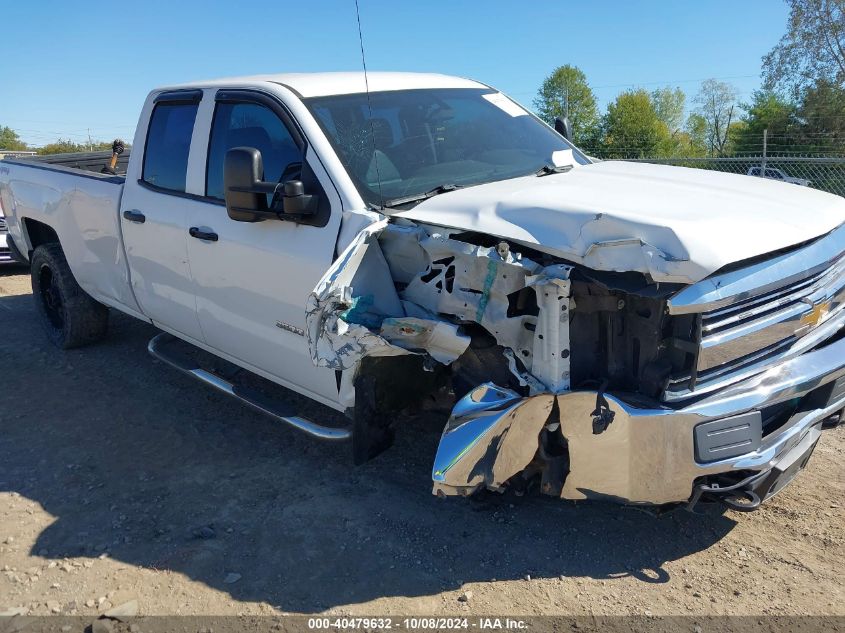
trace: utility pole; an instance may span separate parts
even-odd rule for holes
[[[565,117],[568,118],[569,116],[569,86],[565,84]]]
[[[767,154],[767,143],[768,129],[766,128],[763,132],[763,147],[760,174],[761,177],[765,177],[766,164]]]
[[[88,138],[89,152],[92,151],[92,141],[90,133],[90,128],[88,128]]]

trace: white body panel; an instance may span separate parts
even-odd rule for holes
[[[122,219],[125,248],[132,275],[132,286],[139,305],[144,313],[157,325],[165,325],[179,333],[197,340],[203,339],[196,311],[195,288],[188,259],[187,242],[188,219],[194,207],[204,206],[199,202],[157,192],[137,186],[127,188],[120,211],[139,211],[145,215],[146,221],[141,225]]]
[[[371,92],[439,88],[486,88],[484,84],[471,80],[448,75],[429,73],[383,72],[370,72],[365,80],[363,72],[325,72],[323,73],[287,73],[208,80],[168,86],[159,90],[167,90],[210,88],[253,87],[258,86],[275,90],[275,86],[283,86],[293,90],[299,96],[304,98],[342,94],[363,93],[368,85]]]
[[[30,249],[30,242],[21,218],[28,218],[51,226],[61,238],[63,248],[71,270],[82,288],[101,302],[140,317],[140,310],[131,290],[129,271],[122,242],[121,229],[118,217],[118,209],[124,186],[120,179],[92,174],[80,174],[79,170],[57,167],[48,169],[4,163],[0,165],[0,202],[6,216],[9,233],[24,254]]]

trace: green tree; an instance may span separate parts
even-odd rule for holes
[[[656,89],[651,94],[651,98],[656,112],[659,118],[664,122],[671,133],[675,134],[683,127],[686,97],[685,93],[679,88],[674,89],[667,87]]]
[[[706,124],[706,135],[708,148],[710,155],[722,156],[726,154],[729,138],[729,130],[735,114],[737,91],[731,84],[713,79],[708,79],[702,83],[701,88],[694,101],[697,105],[697,112],[704,120]]]
[[[599,121],[599,116],[595,96],[587,81],[584,73],[575,66],[565,65],[557,68],[544,80],[533,103],[538,115],[551,125],[555,118],[567,116],[572,124],[574,143],[579,144],[586,144],[594,137]]]
[[[27,144],[23,141],[20,138],[16,132],[7,126],[0,126],[0,150],[14,150],[19,151],[27,149]]]
[[[685,124],[685,132],[687,139],[686,154],[690,156],[699,157],[705,156],[709,150],[707,138],[707,122],[704,117],[697,113],[693,113],[689,115]]]
[[[753,93],[752,102],[741,106],[746,112],[742,119],[742,125],[731,129],[731,143],[733,152],[752,153],[761,153],[764,131],[767,130],[772,150],[790,147],[798,142],[798,122],[796,117],[797,111],[796,105],[775,92],[768,90],[758,90]]]
[[[90,143],[78,143],[74,142],[69,139],[61,139],[37,149],[37,153],[43,155],[65,153],[100,151],[110,151],[112,147],[112,143],[103,141],[94,141]]]
[[[778,43],[763,59],[763,72],[764,86],[768,89],[780,88],[790,90],[796,98],[807,88],[822,80],[845,88],[845,0],[786,0],[791,8],[786,32]]]
[[[609,104],[603,122],[602,155],[607,158],[638,158],[666,156],[671,146],[671,135],[665,122],[660,119],[651,96],[647,91],[641,89],[626,91],[617,96],[616,100]]]
[[[797,118],[802,122],[799,132],[800,142],[808,151],[821,152],[835,151],[840,154],[845,148],[845,88],[837,86],[827,81],[819,81],[816,85],[806,90],[803,95],[802,101],[798,109]]]
[[[37,153],[43,155],[64,153],[81,152],[88,151],[88,146],[86,145],[78,144],[68,139],[61,139],[61,138],[56,141],[38,148]]]

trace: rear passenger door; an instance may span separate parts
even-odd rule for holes
[[[144,314],[160,327],[196,341],[203,339],[197,317],[194,293],[187,252],[188,219],[193,207],[200,204],[185,192],[198,109],[203,94],[200,90],[161,93],[147,108],[151,108],[147,120],[147,130],[139,131],[138,138],[143,134],[143,162],[133,162],[128,173],[120,210],[122,231],[134,294]]]
[[[338,388],[334,371],[313,366],[305,334],[305,308],[308,296],[332,262],[340,221],[340,199],[325,170],[282,102],[264,93],[245,90],[217,91],[213,105],[204,102],[202,118],[210,119],[206,169],[206,203],[194,208],[189,220],[195,238],[188,237],[188,251],[196,298],[198,316],[207,344],[247,367],[329,404],[337,401]],[[316,225],[297,224],[290,221],[269,220],[253,223],[230,220],[224,203],[223,170],[226,151],[234,147],[257,148],[262,154],[265,181],[276,182],[300,178],[306,183],[306,193],[317,193],[327,208]]]

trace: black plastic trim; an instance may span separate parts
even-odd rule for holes
[[[286,107],[276,98],[262,91],[243,89],[236,89],[227,90],[218,90],[214,102],[237,103],[251,103],[265,106],[280,118],[290,133],[298,148],[304,153],[307,146],[304,136],[295,119]]]
[[[695,458],[697,463],[706,463],[736,457],[757,450],[762,442],[762,415],[760,411],[754,410],[749,412],[700,424],[694,427],[694,436]]]
[[[136,182],[141,186],[153,192],[164,194],[200,202],[216,204],[219,206],[226,206],[224,201],[202,195],[185,192],[158,187],[140,179]]]
[[[154,103],[166,102],[172,104],[199,104],[203,96],[203,91],[200,89],[191,89],[189,90],[179,90],[162,92],[155,97]]]

